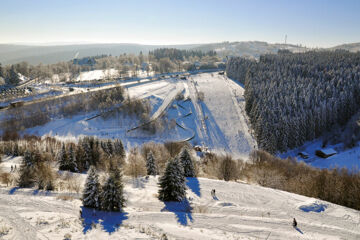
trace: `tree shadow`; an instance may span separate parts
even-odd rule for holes
[[[32,194],[33,195],[38,195],[39,193],[39,189],[35,189]]]
[[[20,188],[18,187],[14,187],[10,189],[9,194],[14,195],[12,194],[16,194],[14,193]]]
[[[128,213],[124,212],[112,212],[102,211],[94,209],[88,208],[82,206],[81,209],[81,217],[83,220],[83,232],[84,234],[88,231],[92,229],[95,224],[101,224],[102,227],[104,231],[108,232],[109,234],[114,232],[119,229],[122,224],[124,220],[128,219]]]
[[[187,179],[186,183],[189,189],[193,190],[191,191],[193,192],[199,197],[201,197],[201,191],[200,184],[198,180],[198,178],[189,177],[185,178]]]
[[[184,226],[187,226],[188,224],[188,220],[189,218],[190,222],[193,222],[192,212],[191,214],[192,206],[191,208],[190,204],[187,199],[186,199],[181,202],[164,202],[165,206],[161,211],[163,212],[167,211],[169,212],[173,212],[176,216],[178,223],[179,223]]]
[[[294,227],[299,233],[303,234],[303,233],[298,227]]]

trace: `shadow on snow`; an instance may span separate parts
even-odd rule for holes
[[[318,213],[326,210],[327,206],[326,204],[317,203],[313,203],[309,205],[304,205],[299,207],[300,209],[301,210],[305,212],[316,212]]]
[[[192,192],[193,192],[199,197],[201,197],[200,186],[200,184],[197,178],[188,177],[185,179],[187,179],[186,183],[188,188],[192,190]]]
[[[165,206],[161,211],[162,212],[168,211],[169,212],[173,212],[176,216],[178,223],[179,223],[184,226],[187,226],[188,224],[188,220],[189,218],[190,222],[193,222],[192,214],[191,212],[192,208],[191,208],[190,204],[187,199],[186,199],[181,202],[164,202]]]
[[[303,233],[298,227],[294,227],[299,233],[303,234]]]
[[[10,189],[9,194],[13,195],[16,191],[17,189],[18,191],[19,187],[14,187]]]
[[[108,232],[109,234],[114,232],[119,229],[119,228],[124,220],[128,219],[128,213],[124,212],[112,212],[102,211],[84,207],[82,205],[81,210],[81,216],[83,220],[83,232],[84,234],[88,231],[92,229],[95,224],[101,224],[101,227],[102,225],[104,231]]]

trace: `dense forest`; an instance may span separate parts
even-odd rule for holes
[[[269,54],[261,56],[258,62],[237,58],[230,59],[227,66],[227,75],[245,84],[245,91],[246,111],[250,119],[259,147],[273,153],[278,151],[283,152],[301,145],[306,141],[319,137],[325,132],[332,130],[335,126],[344,125],[358,111],[360,104],[360,53],[352,53],[342,50],[332,51],[293,53],[283,51],[278,54]]]

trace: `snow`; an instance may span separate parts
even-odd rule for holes
[[[207,145],[211,148],[213,148],[220,152],[230,152],[235,156],[247,159],[250,152],[256,147],[256,143],[250,133],[248,122],[244,109],[245,107],[244,92],[244,88],[225,76],[217,73],[205,73],[192,76],[191,78],[199,92],[203,92],[205,97],[204,100],[201,104],[206,126],[205,135],[207,135]],[[202,110],[197,109],[197,113]]]
[[[81,72],[77,78],[76,77],[75,81],[87,81],[102,80],[108,78],[117,78],[119,75],[119,71],[115,69],[107,69],[103,70],[93,70],[91,71]],[[136,76],[139,78],[144,78],[148,76],[148,74],[146,71],[138,70]],[[134,73],[130,71],[129,70],[128,75],[131,77],[135,77],[131,75]],[[154,72],[149,72],[149,74],[150,76],[154,75]]]
[[[89,120],[92,116],[96,116],[98,112],[90,112],[63,119],[54,119],[43,126],[26,129],[25,134],[48,135],[64,140],[75,140],[84,135],[93,135],[102,138],[121,138],[127,147],[141,144],[148,141],[162,142],[169,141],[189,141],[195,145],[200,144],[215,152],[222,153],[228,152],[235,156],[245,159],[256,144],[250,133],[246,116],[243,110],[244,108],[243,88],[231,80],[216,73],[202,73],[191,76],[186,80],[180,80],[176,78],[170,78],[154,80],[144,79],[120,82],[126,88],[130,97],[135,98],[149,99],[150,104],[152,104],[151,121],[165,116],[169,121],[173,120],[177,123],[175,127],[152,135],[139,130],[128,132],[126,131],[139,126],[139,120],[131,117],[120,116],[104,119],[100,117]],[[90,91],[96,91],[100,89],[106,89],[115,86],[115,83],[95,88],[90,88]],[[204,102],[198,101],[199,92],[203,92],[205,96]],[[184,95],[184,100],[175,100],[176,96],[181,93]]]
[[[304,161],[308,164],[314,167],[321,168],[346,168],[351,171],[360,171],[360,141],[356,147],[349,149],[344,149],[343,143],[332,145],[328,145],[326,149],[330,149],[329,152],[333,153],[335,150],[336,154],[327,158],[322,158],[315,155],[316,150],[322,149],[322,139],[318,139],[310,142],[307,142],[302,146],[298,148],[290,150],[287,152],[277,155],[282,158],[291,157],[297,157],[298,161]],[[306,151],[309,155],[309,159],[303,159],[297,155],[300,151]]]
[[[76,81],[87,81],[100,80],[104,79],[108,77],[114,77],[118,76],[118,71],[114,69],[108,69],[106,70],[96,70],[84,72],[81,72],[77,78],[76,77]]]
[[[84,208],[80,200],[81,194],[71,193],[48,192],[40,190],[0,187],[0,227],[6,226],[11,230],[2,239],[63,239],[65,234],[71,234],[71,239],[159,239],[165,233],[169,239],[212,239],[216,240],[235,239],[360,239],[360,212],[355,210],[304,196],[244,183],[230,182],[200,178],[187,178],[187,200],[179,203],[169,202],[162,202],[157,199],[158,187],[158,176],[148,178],[124,178],[124,191],[127,203],[123,213],[96,211]],[[56,197],[62,195],[74,196],[73,200],[64,201]],[[298,223],[298,230],[291,226],[294,216]],[[86,175],[81,174],[81,184],[85,183]],[[8,163],[14,164],[19,158],[12,158]],[[212,189],[216,189],[216,196],[212,197],[210,193]],[[83,222],[79,219],[81,210]]]

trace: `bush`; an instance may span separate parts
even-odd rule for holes
[[[126,167],[126,174],[131,176],[134,178],[136,178],[140,176],[145,176],[147,173],[146,168],[146,164],[144,159],[139,152],[138,149],[134,148],[136,149],[132,149],[128,157],[128,159]]]
[[[222,179],[226,181],[235,180],[237,180],[239,177],[240,168],[239,170],[239,164],[234,161],[231,156],[227,154],[227,155],[224,156],[220,158],[218,174],[219,179]]]
[[[266,187],[270,187],[324,200],[359,210],[360,208],[360,173],[356,172],[352,172],[346,169],[319,169],[311,167],[302,162],[297,162],[295,158],[281,159],[273,156],[263,151],[255,151],[250,156],[250,163],[245,164],[241,171],[242,176],[246,177],[250,181],[254,181],[259,184]]]

